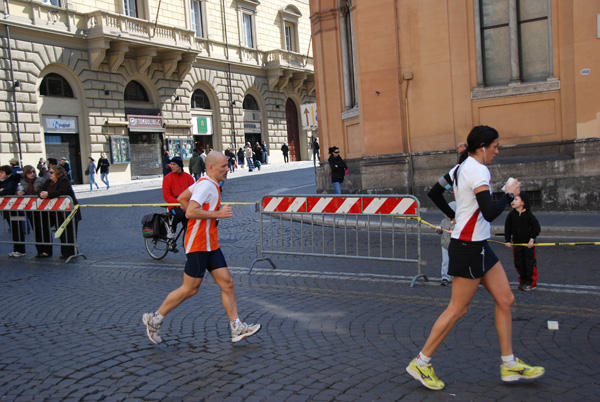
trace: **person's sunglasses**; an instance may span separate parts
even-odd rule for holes
[[[56,174],[54,172],[50,171],[49,174],[51,175]]]

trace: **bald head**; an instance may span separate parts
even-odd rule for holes
[[[212,179],[218,182],[222,181],[227,179],[227,173],[229,172],[228,161],[227,157],[223,154],[219,152],[215,151],[210,151],[207,155],[205,160],[206,168],[207,175]]]
[[[227,159],[225,155],[219,152],[215,151],[210,151],[206,157],[205,163],[207,167],[210,165],[214,165],[220,163],[224,162],[222,161],[227,161]]]

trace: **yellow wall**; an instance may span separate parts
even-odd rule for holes
[[[596,37],[598,33],[597,22],[597,14],[600,14],[600,1],[574,0],[573,5],[573,69],[573,79],[576,90],[575,102],[576,106],[576,124],[577,138],[600,137],[600,98],[597,93],[600,88],[600,39]],[[580,71],[586,68],[592,71],[588,76],[581,76]]]
[[[355,151],[353,147],[349,149],[351,154],[372,155],[389,153],[389,149],[403,149],[402,131],[401,106],[398,101],[401,97],[397,64],[398,51],[395,39],[395,14],[391,11],[383,15],[378,11],[382,9],[394,10],[394,0],[372,0],[369,7],[355,17],[358,26],[370,26],[375,28],[367,31],[358,30],[355,45],[355,50],[360,56],[361,63],[357,66],[358,86],[358,96],[361,101],[359,107],[362,126],[365,133],[378,134],[368,136],[359,144],[364,148]],[[382,37],[390,38],[388,41],[377,40]]]
[[[341,115],[344,108],[344,92],[340,43],[339,17],[336,0],[319,0],[311,2],[318,94],[321,141],[345,145],[342,154],[349,158],[408,152],[424,152],[453,149],[457,142],[464,140],[473,125],[486,124],[498,128],[503,145],[557,141],[600,136],[600,41],[598,37],[597,16],[600,12],[600,0],[552,1],[552,17],[554,76],[549,81],[556,83],[555,89],[532,91],[478,100],[472,100],[472,92],[477,86],[477,60],[473,0],[384,0],[354,1],[355,47],[358,78],[359,118],[343,121]],[[404,73],[413,73],[413,80],[399,82]],[[580,71],[587,68],[592,72],[581,76]]]

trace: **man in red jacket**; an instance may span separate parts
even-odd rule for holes
[[[180,157],[176,156],[172,158],[171,157],[169,165],[171,172],[164,176],[162,188],[164,200],[168,203],[178,203],[177,197],[195,182],[192,176],[183,170],[184,165],[183,161]],[[185,212],[180,206],[168,206],[169,213],[174,214],[171,228],[172,232],[169,236],[172,236],[176,231],[177,224],[183,221],[183,225],[187,225],[187,220],[185,216]]]

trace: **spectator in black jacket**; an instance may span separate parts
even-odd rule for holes
[[[511,203],[513,209],[508,215],[505,224],[505,239],[507,247],[513,247],[513,255],[515,267],[519,274],[520,290],[528,291],[536,289],[538,273],[537,271],[535,241],[540,232],[540,226],[538,221],[531,211],[527,193],[521,192]],[[527,244],[525,245],[515,245],[517,244]]]
[[[70,196],[73,201],[72,209],[78,203],[69,179],[61,166],[57,165],[50,168],[49,173],[51,179],[45,182],[39,195],[43,199],[51,199],[63,196]],[[66,259],[76,254],[75,243],[78,223],[81,219],[81,213],[79,208],[75,216],[66,227],[60,238],[63,245],[61,248],[61,259]],[[50,222],[56,225],[57,228],[61,226],[71,212],[69,211],[59,211],[55,212],[48,212],[55,215],[50,217]],[[51,245],[48,250],[44,250],[46,253],[51,255]]]
[[[330,172],[333,186],[334,190],[333,194],[341,194],[341,185],[343,182],[346,174],[347,166],[345,162],[340,155],[340,149],[336,146],[329,148],[330,156],[328,160],[330,167]]]
[[[13,246],[13,252],[7,254],[11,257],[18,258],[25,255],[25,245],[23,244],[25,235],[24,230],[24,225],[21,225],[22,221],[15,219],[19,216],[24,216],[23,212],[11,211],[4,211],[2,215],[10,226],[11,233],[13,242],[15,242]],[[19,182],[19,178],[14,173],[10,165],[0,166],[0,197],[5,196],[16,195]],[[21,241],[21,244],[16,243]]]

